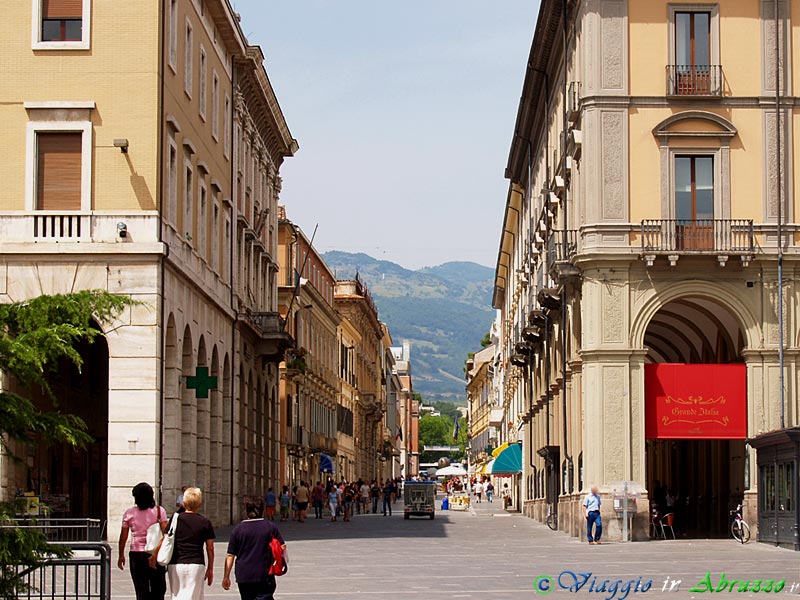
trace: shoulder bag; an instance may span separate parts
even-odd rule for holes
[[[173,516],[169,527],[163,539],[157,558],[158,564],[165,567],[169,564],[172,558],[174,550],[174,537],[177,524],[180,513],[176,512]]]
[[[159,506],[157,514],[157,518],[156,522],[148,527],[146,534],[145,552],[152,554],[160,544],[163,536],[160,519],[161,513],[161,507]]]

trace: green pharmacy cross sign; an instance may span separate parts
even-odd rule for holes
[[[213,390],[217,389],[218,379],[216,376],[209,376],[207,367],[197,367],[195,376],[187,376],[187,380],[186,385],[188,389],[195,389],[195,398],[209,398],[209,390]]]

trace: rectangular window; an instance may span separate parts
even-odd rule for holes
[[[167,189],[167,194],[166,205],[164,208],[164,212],[167,222],[175,225],[175,219],[177,212],[178,174],[178,151],[175,143],[170,135],[168,143]]]
[[[224,121],[224,129],[223,133],[224,139],[224,154],[226,158],[230,159],[231,149],[231,110],[230,99],[226,91],[224,102],[224,113],[223,117]]]
[[[184,171],[185,175],[184,184],[184,208],[183,227],[186,239],[191,241],[193,232],[193,205],[194,183],[194,176],[192,164],[190,159],[187,154],[184,161]]]
[[[207,188],[204,180],[200,178],[199,185],[199,203],[197,233],[198,240],[197,244],[198,252],[202,258],[207,259],[206,249],[207,225],[207,218],[208,214],[207,207]]]
[[[205,50],[201,44],[200,48],[199,81],[199,114],[204,121],[206,120],[207,88],[207,58]]]
[[[174,72],[177,72],[178,35],[178,0],[170,0],[169,21],[169,64]]]
[[[193,91],[193,29],[191,24],[187,21],[186,25],[185,42],[185,46],[184,51],[185,55],[184,74],[184,84],[186,93],[191,99]]]
[[[714,218],[714,160],[712,156],[675,156],[675,216],[680,221],[689,221],[710,220]]]
[[[222,267],[223,279],[227,282],[229,282],[231,278],[230,264],[231,252],[231,212],[230,207],[226,207],[225,210],[224,235],[222,254],[221,252],[223,262]]]
[[[219,134],[219,115],[220,109],[219,86],[219,78],[216,72],[214,70],[212,77],[212,114],[211,118],[212,124],[212,135],[218,142]]]
[[[220,210],[217,193],[215,193],[212,215],[212,224],[210,236],[210,258],[212,270],[213,270],[219,273],[220,269],[219,260],[220,254]]]
[[[88,48],[88,16],[89,4],[88,0],[34,0],[34,30],[33,47],[38,49],[43,48],[69,48],[84,49]]]
[[[672,38],[670,51],[673,57],[669,75],[669,95],[709,95],[718,96],[722,94],[722,75],[718,57],[719,45],[719,15],[716,7],[705,10],[700,6],[698,10],[675,4],[670,10],[670,25]]]
[[[82,194],[81,184],[82,178],[82,132],[38,132],[36,136],[36,209],[52,211],[81,210]]]

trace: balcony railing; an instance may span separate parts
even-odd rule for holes
[[[705,254],[752,254],[754,250],[753,220],[701,219],[703,220],[642,220],[641,227],[642,253]]]
[[[295,345],[292,337],[286,330],[285,321],[278,312],[255,312],[248,315],[261,334],[260,338],[255,347],[256,354],[270,362],[279,362],[283,360],[285,351]]]
[[[723,90],[723,74],[721,65],[667,65],[667,96],[700,96],[721,97]]]
[[[547,267],[548,273],[555,274],[559,276],[566,275],[574,269],[571,262],[577,251],[577,230],[554,230],[547,240]]]

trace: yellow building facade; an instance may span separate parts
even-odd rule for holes
[[[785,0],[702,2],[624,0],[542,1],[506,171],[510,183],[497,266],[494,305],[501,310],[501,440],[523,444],[523,470],[514,480],[522,511],[538,519],[556,510],[560,528],[578,536],[584,527],[580,499],[592,482],[600,486],[604,500],[603,513],[611,538],[620,538],[623,527],[611,500],[626,488],[637,495],[637,509],[630,526],[635,538],[647,537],[650,508],[663,512],[679,503],[676,526],[685,537],[726,535],[728,510],[743,501],[750,522],[756,521],[758,484],[754,452],[745,440],[767,431],[798,424],[798,348],[796,219],[794,139],[799,122],[794,105],[798,2]],[[655,366],[740,366],[744,380],[730,420],[742,426],[736,433],[709,433],[708,424],[698,423],[674,436],[653,422],[659,396],[647,386]],[[779,311],[779,254],[782,259],[783,311]],[[781,353],[785,364],[781,391]],[[783,240],[779,253],[778,220]]]
[[[180,0],[119,6],[88,0],[70,2],[31,0],[6,7],[13,31],[2,39],[3,71],[0,141],[7,154],[1,170],[9,184],[0,202],[0,292],[8,302],[43,294],[101,288],[142,301],[111,323],[97,324],[107,336],[96,347],[85,349],[90,374],[61,387],[60,400],[86,418],[96,443],[83,451],[27,449],[25,464],[2,463],[0,473],[4,497],[32,490],[61,514],[108,519],[111,536],[130,501],[130,488],[141,480],[159,487],[163,504],[169,508],[183,485],[198,485],[205,491],[205,512],[217,523],[237,521],[241,496],[261,492],[278,474],[278,458],[272,438],[278,417],[278,363],[286,342],[277,311],[277,202],[280,189],[279,166],[297,150],[263,67],[263,54],[246,40],[228,2],[213,0]]]

